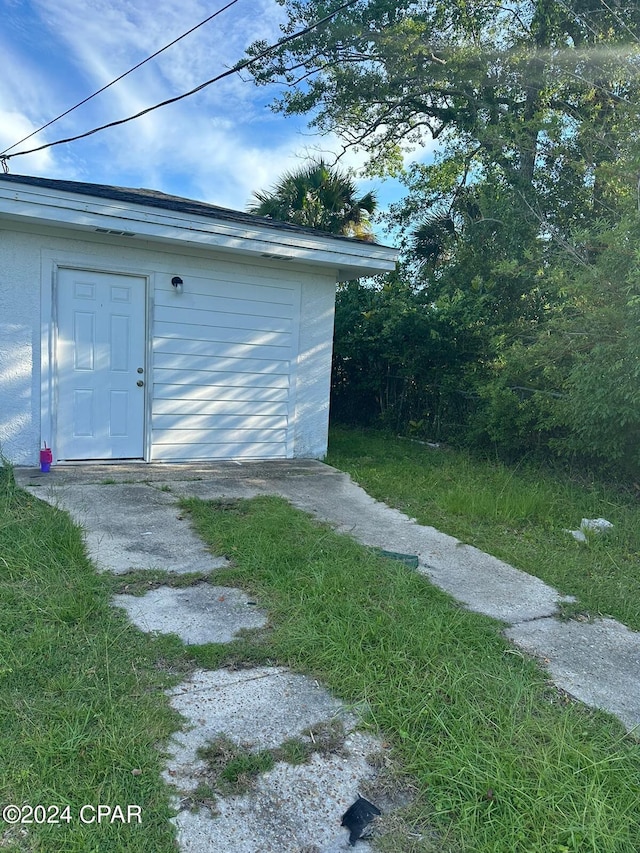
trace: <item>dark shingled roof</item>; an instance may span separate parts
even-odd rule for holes
[[[0,174],[0,180],[65,192],[102,198],[206,217],[213,219],[271,228],[283,231],[327,237],[339,240],[360,243],[364,241],[279,221],[194,200],[166,194],[158,191],[141,188],[129,188],[89,183],[10,174]]]

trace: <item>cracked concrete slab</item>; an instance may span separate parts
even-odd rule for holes
[[[356,731],[357,717],[314,680],[281,667],[259,667],[240,671],[198,671],[169,693],[171,704],[187,721],[184,731],[175,734],[171,740],[165,779],[183,796],[195,791],[199,784],[207,781],[207,765],[197,752],[222,735],[250,752],[279,747],[288,739],[299,738],[311,744],[310,729],[339,720],[345,729],[344,750],[326,755],[314,754],[308,763],[296,765],[280,762],[271,770],[259,776],[248,794],[216,798],[215,817],[202,807],[196,815],[188,808],[181,809],[175,818],[180,849],[186,851],[220,850],[228,853],[298,853],[305,844],[315,843],[319,853],[332,853],[349,849],[348,832],[339,825],[341,817],[354,800],[363,781],[375,777],[375,772],[367,757],[382,750],[380,742],[372,736]],[[370,846],[362,841],[358,846],[366,851]]]
[[[185,644],[227,643],[234,639],[240,630],[265,627],[268,618],[245,593],[238,589],[207,584],[199,584],[184,588],[162,586],[147,592],[141,597],[124,594],[112,596],[113,605],[126,609],[131,621],[142,631],[177,634]]]
[[[629,730],[640,726],[640,635],[613,619],[598,619],[591,622],[570,620],[542,619],[511,627],[505,632],[507,637],[526,651],[542,659],[555,683],[586,704],[615,714]]]
[[[227,797],[216,802],[216,818],[186,810],[181,811],[174,820],[177,827],[180,849],[186,851],[222,851],[229,853],[298,853],[305,850],[321,853],[336,853],[353,849],[348,842],[348,831],[341,827],[341,817],[352,803],[361,783],[375,774],[366,756],[380,746],[375,739],[355,731],[345,741],[346,755],[313,756],[308,763],[294,766],[280,762],[270,771],[260,776],[253,790],[244,795]],[[372,848],[367,841],[358,840],[358,851],[367,851]]]
[[[309,677],[291,672],[283,667],[257,667],[239,670],[196,671],[190,677],[168,693],[172,707],[187,720],[188,726],[173,737],[169,747],[169,759],[165,778],[185,792],[192,791],[198,785],[198,774],[205,764],[198,757],[198,749],[223,733],[232,741],[253,751],[278,747],[288,738],[297,736],[322,722],[340,719],[347,729],[355,727],[356,718],[334,697]]]
[[[109,484],[77,485],[69,483],[56,484],[52,479],[46,487],[29,485],[28,479],[24,487],[33,494],[68,512],[76,523],[82,527],[89,556],[99,570],[121,574],[136,569],[160,569],[179,573],[206,572],[229,564],[223,557],[215,557],[207,550],[202,541],[192,530],[188,520],[182,517],[173,495],[145,484]],[[108,473],[102,466],[102,476]]]

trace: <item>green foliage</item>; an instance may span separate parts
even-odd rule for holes
[[[639,224],[635,215],[601,235],[597,259],[587,277],[583,272],[575,285],[583,300],[588,298],[579,315],[579,322],[566,323],[562,330],[566,334],[573,332],[580,345],[575,348],[565,382],[566,395],[556,414],[557,420],[568,429],[568,436],[559,449],[569,448],[578,452],[619,461],[627,472],[635,474],[640,470],[640,276],[639,256],[635,246],[640,234]]]
[[[637,254],[633,247],[639,235],[635,217],[624,217],[617,225],[594,228],[589,235],[598,248],[591,263],[549,265],[548,278],[555,275],[557,288],[543,317],[516,340],[503,347],[493,366],[493,375],[480,392],[483,402],[475,423],[476,438],[482,434],[510,452],[533,447],[545,448],[564,457],[596,461],[630,479],[640,471],[638,444],[640,429],[640,353],[639,316],[640,281]]]
[[[257,202],[248,207],[250,213],[334,233],[368,240],[372,239],[369,217],[374,211],[377,204],[374,194],[370,192],[359,198],[355,197],[357,192],[355,183],[349,175],[336,168],[329,167],[322,159],[297,170],[283,175],[271,192],[255,191],[254,196]]]
[[[518,0],[506,7],[499,1],[454,3],[438,0],[426,5],[409,0],[369,0],[346,9],[321,28],[290,42],[252,66],[252,73],[259,84],[276,80],[287,85],[275,107],[286,114],[310,113],[312,127],[339,134],[349,144],[368,150],[377,171],[385,161],[397,169],[398,151],[437,138],[477,151],[487,167],[493,167],[509,185],[526,194],[533,181],[540,180],[551,193],[566,166],[566,178],[596,164],[613,162],[617,156],[608,136],[613,117],[624,102],[632,104],[637,85],[636,67],[640,15],[637,6],[611,8],[595,0],[572,0],[561,4],[548,0]],[[317,4],[298,0],[283,0],[290,20],[282,27],[286,34],[313,23],[321,13]],[[581,133],[581,121],[586,117],[596,125],[598,134]],[[256,55],[263,46],[255,44],[248,53]],[[579,163],[588,154],[590,163]]]
[[[616,463],[627,476],[639,473],[638,338],[638,185],[640,166],[640,5],[609,4],[596,0],[521,0],[505,5],[495,0],[477,2],[364,0],[256,64],[252,71],[258,82],[280,80],[288,85],[276,107],[286,114],[310,113],[311,125],[369,153],[371,173],[401,175],[408,192],[390,212],[388,220],[404,251],[399,275],[369,290],[352,285],[338,296],[333,414],[344,420],[379,421],[400,430],[417,429],[431,436],[489,447],[512,456],[527,450]],[[303,0],[285,0],[288,33],[317,19],[318,6]],[[436,139],[440,147],[433,164],[417,163],[404,172],[399,166],[401,153]]]
[[[332,415],[335,420],[350,423],[378,423],[396,430],[405,430],[410,423],[417,430],[438,437],[444,432],[450,436],[461,420],[466,404],[464,395],[456,394],[456,387],[463,384],[466,372],[473,369],[481,347],[480,342],[469,334],[459,347],[456,337],[458,329],[455,305],[448,313],[432,305],[425,290],[412,290],[398,275],[391,275],[374,285],[349,282],[339,288],[336,301],[335,339],[332,390]]]
[[[569,397],[559,416],[571,427],[571,446],[588,454],[622,461],[636,473],[640,468],[640,343],[636,328],[634,334],[610,344],[596,344],[587,357],[580,359],[568,378]]]

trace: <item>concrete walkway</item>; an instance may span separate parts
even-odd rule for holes
[[[522,649],[542,659],[556,685],[587,704],[616,714],[629,731],[640,724],[640,635],[609,618],[591,622],[561,621],[556,617],[562,597],[544,582],[430,527],[422,525],[370,497],[345,474],[316,461],[295,461],[164,465],[133,464],[60,466],[47,475],[31,469],[15,469],[19,486],[69,512],[83,528],[90,557],[99,569],[119,573],[134,569],[162,569],[174,572],[213,571],[225,562],[212,557],[181,516],[175,502],[184,495],[210,499],[276,494],[366,545],[418,555],[420,572],[471,610],[504,621],[506,636]],[[340,817],[358,794],[376,790],[376,772],[368,758],[382,749],[380,744],[357,730],[358,718],[313,681],[280,668],[262,668],[231,673],[198,671],[169,695],[172,705],[184,716],[187,726],[172,741],[166,779],[177,789],[176,802],[184,804],[176,816],[181,851],[223,850],[227,853],[331,853],[349,848],[347,831],[340,827]],[[265,618],[257,606],[239,591],[204,584],[184,589],[161,587],[140,598],[116,596],[114,600],[142,630],[178,633],[186,643],[227,642],[243,627],[260,627]],[[314,743],[320,732],[338,727],[341,732],[341,749],[315,753],[310,763],[294,766],[281,762],[260,778],[254,791],[218,801],[218,816],[188,809],[190,795],[206,778],[206,767],[197,750],[221,734],[250,751],[276,747],[292,736]],[[369,849],[367,842],[357,842],[361,850]]]

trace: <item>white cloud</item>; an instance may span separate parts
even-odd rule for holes
[[[16,142],[32,133],[38,127],[30,122],[25,116],[18,112],[4,109],[0,106],[0,151],[3,151]],[[30,167],[35,171],[49,174],[53,166],[53,159],[50,148],[30,155]],[[21,169],[11,169],[18,173]]]
[[[199,198],[225,206],[244,209],[254,190],[270,188],[284,171],[296,167],[309,156],[339,152],[342,148],[335,137],[318,138],[305,129],[305,118],[285,118],[268,110],[269,92],[234,75],[178,103],[160,109],[130,123],[95,134],[83,140],[11,161],[11,171],[88,181],[146,187]],[[217,0],[215,6],[204,0],[104,0],[32,0],[30,5],[9,0],[8,26],[0,35],[0,49],[8,59],[0,87],[0,140],[4,148],[108,82],[225,4]],[[192,88],[235,64],[255,39],[277,40],[285,13],[275,0],[240,0],[233,7],[28,143],[29,147],[82,132],[109,121],[120,119]],[[368,158],[363,152],[350,152],[340,163],[359,171]],[[38,14],[25,20],[26,6]],[[363,191],[375,182],[363,180]]]
[[[69,57],[86,81],[97,88],[104,85],[212,13],[212,7],[196,0],[167,0],[160,5],[150,1],[133,4],[127,0],[40,0],[38,6],[59,43],[64,45]],[[223,72],[243,57],[246,48],[254,39],[275,37],[277,33],[277,22],[283,16],[280,7],[268,0],[242,0],[237,4],[152,60],[99,98],[104,109],[112,112],[119,107],[125,110],[140,109],[164,98],[182,93]],[[203,96],[214,102],[219,101],[218,89],[212,88]]]
[[[134,182],[163,188],[169,174],[188,174],[191,184],[211,186],[214,173],[224,175],[225,203],[245,204],[247,187],[255,188],[252,176],[254,166],[285,161],[289,140],[295,148],[292,121],[274,143],[272,133],[259,133],[263,116],[269,126],[280,121],[263,109],[264,92],[235,75],[187,99],[81,141],[53,149],[47,157],[31,155],[12,161],[12,171],[66,173],[66,177],[88,180],[116,180],[117,172],[140,176]],[[9,64],[13,75],[0,84],[0,108],[14,117],[5,124],[3,136],[9,145],[39,122],[44,122],[103,85],[211,13],[212,6],[195,0],[168,0],[159,6],[151,0],[134,4],[124,0],[34,0],[40,17],[27,25],[13,11],[12,28],[17,46]],[[75,135],[103,123],[127,117],[167,98],[178,95],[225,70],[242,57],[247,46],[256,38],[276,39],[284,12],[273,0],[243,0],[33,140],[27,147],[57,138]],[[50,50],[45,53],[33,50],[46,37]]]

